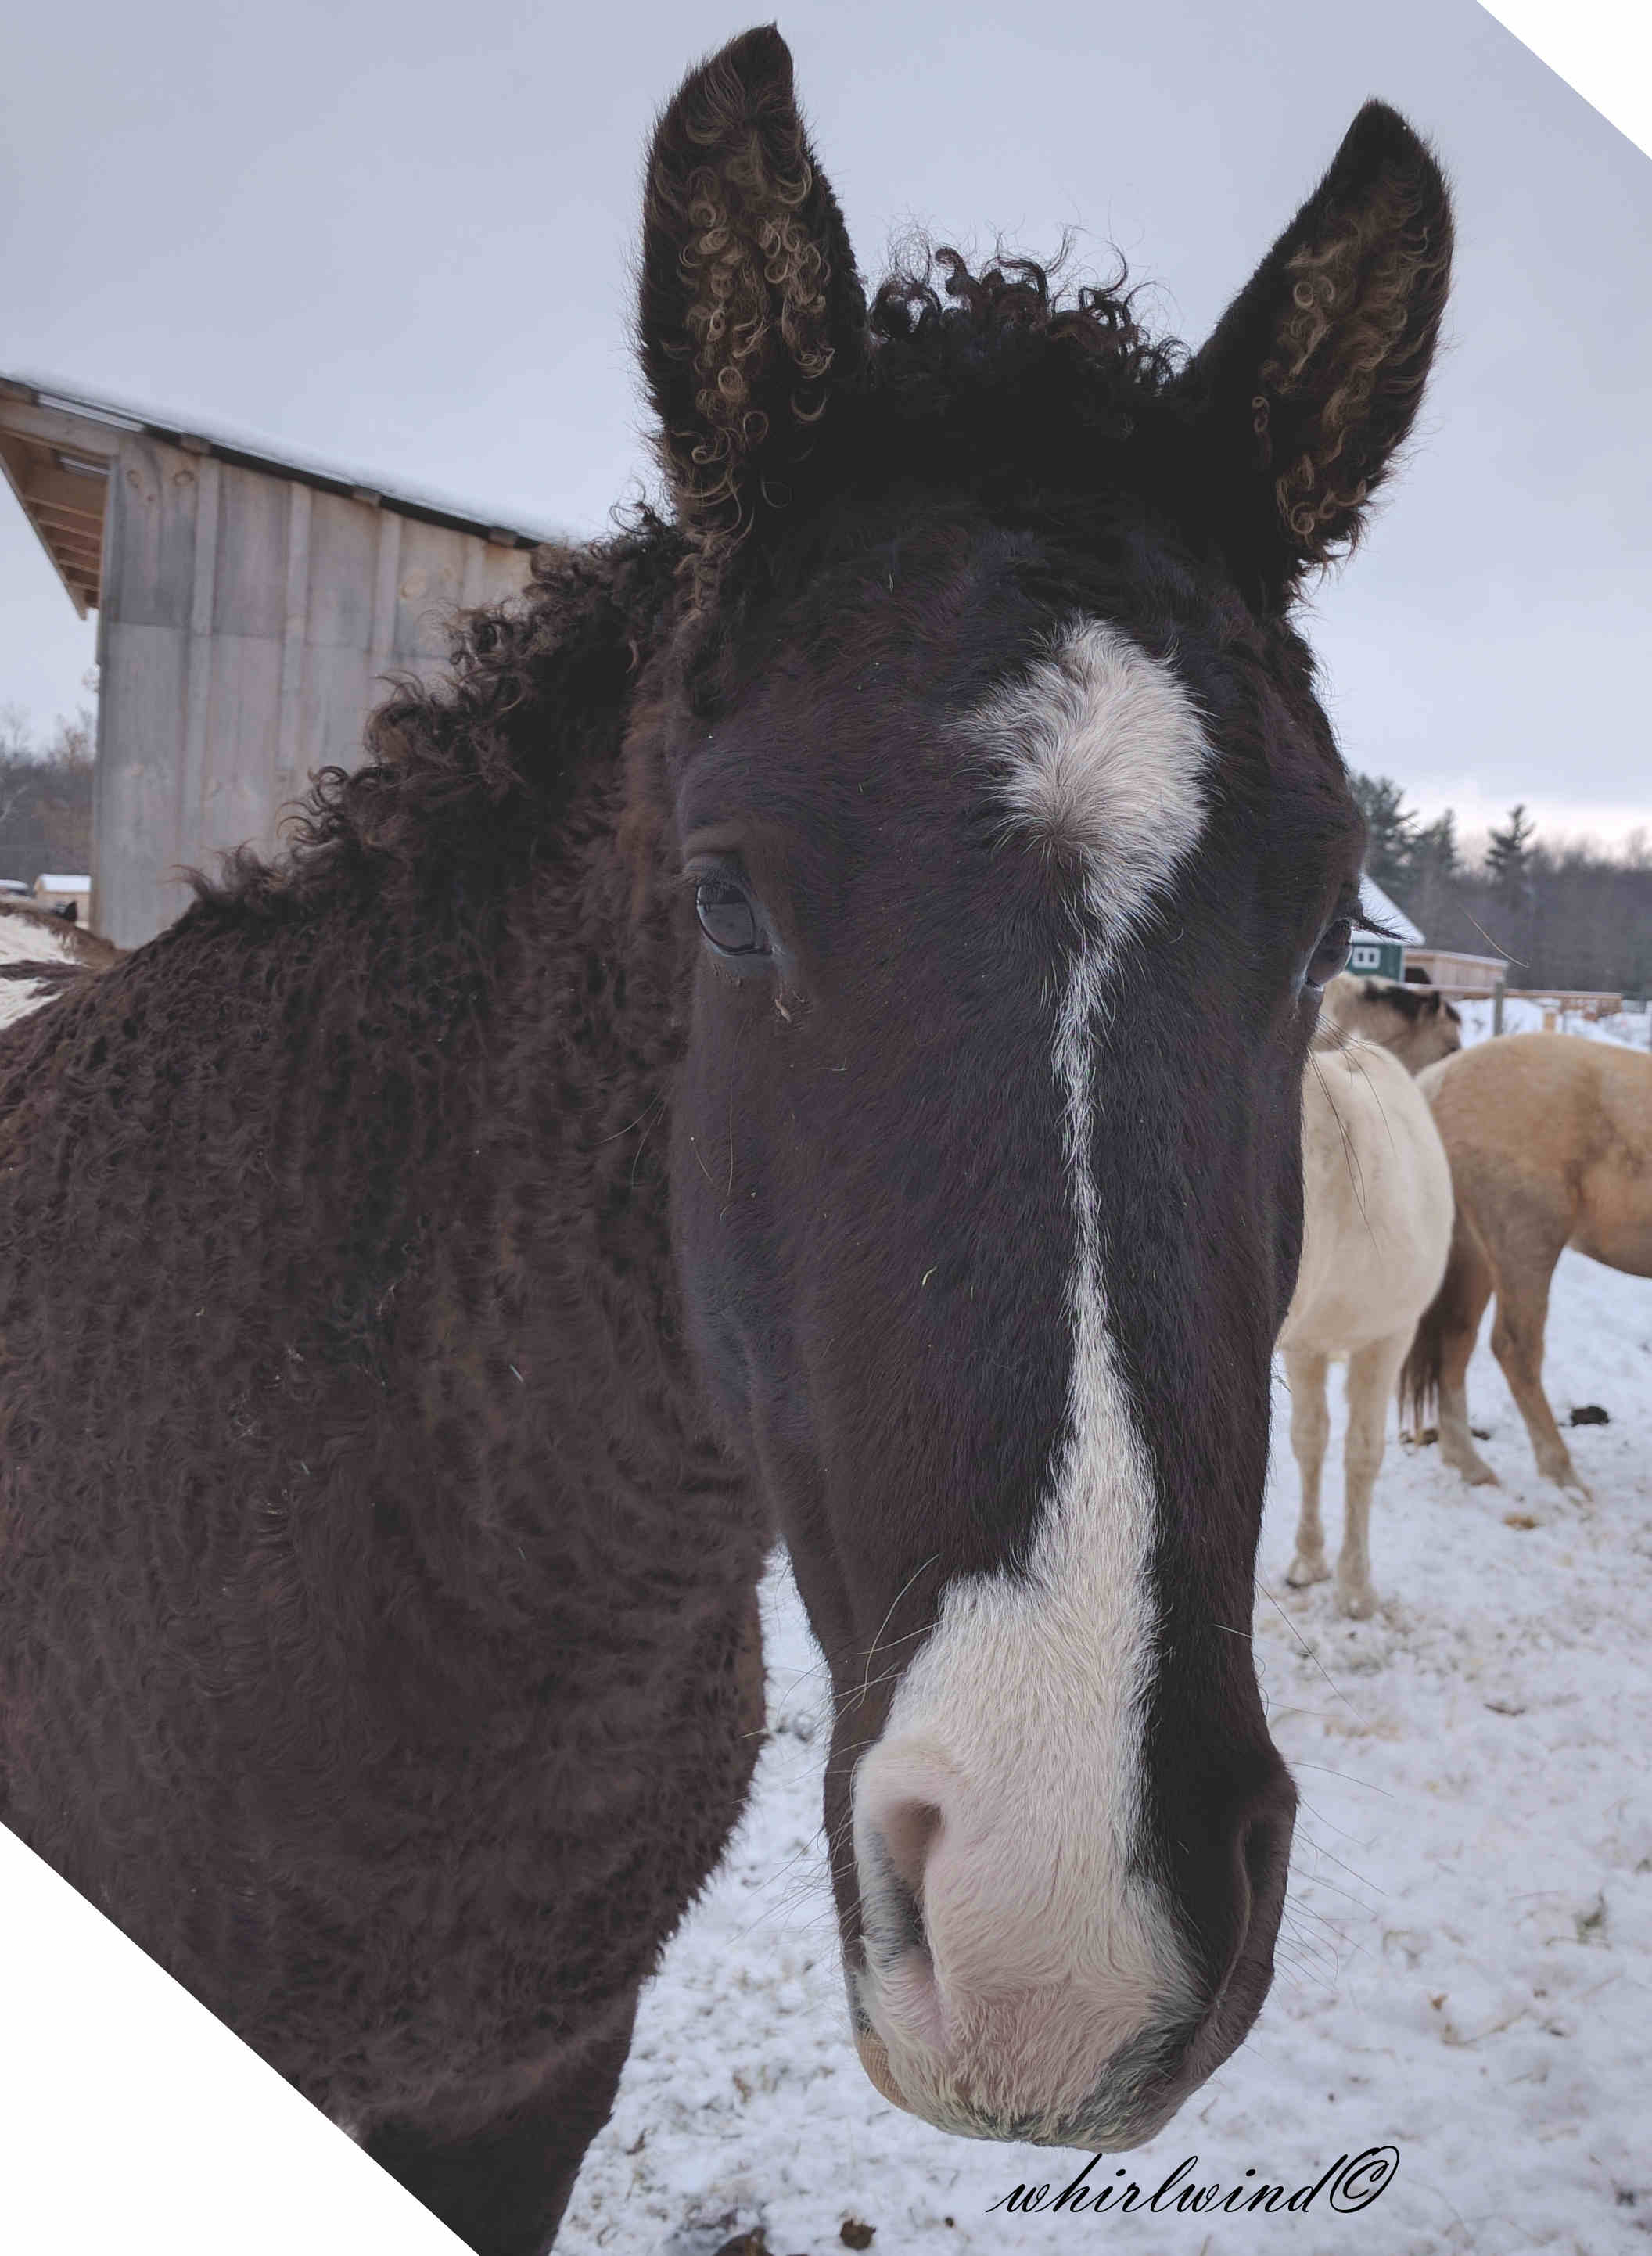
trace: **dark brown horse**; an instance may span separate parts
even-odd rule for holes
[[[648,174],[639,338],[674,515],[543,563],[526,607],[471,617],[445,686],[397,694],[372,720],[368,766],[320,779],[288,859],[236,868],[165,934],[12,1031],[0,1056],[0,1779],[6,1822],[481,2251],[543,2250],[621,2072],[638,1992],[740,1812],[762,1716],[754,1584],[777,1531],[786,1539],[837,1695],[825,1806],[856,2042],[888,2097],[949,2130],[1106,2149],[1145,2139],[1242,2039],[1268,1988],[1295,1797],[1267,1731],[1248,1645],[1274,1341],[1298,1263],[1300,1080],[1318,1002],[1357,916],[1361,829],[1290,612],[1304,573],[1345,548],[1418,405],[1446,288],[1451,223],[1437,168],[1399,117],[1375,104],[1199,355],[1149,344],[1106,290],[1062,301],[1032,265],[895,278],[868,301],[794,103],[787,50],[765,29],[693,73],[659,125]]]

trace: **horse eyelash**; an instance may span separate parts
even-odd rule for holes
[[[702,867],[677,870],[670,880],[674,892],[688,893],[690,897],[700,884],[717,873]],[[730,874],[749,889],[751,883],[743,862],[737,857],[728,857]]]

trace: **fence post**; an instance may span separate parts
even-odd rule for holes
[[[1493,1032],[1494,1036],[1502,1035],[1504,1026],[1504,1012],[1505,983],[1500,980],[1494,988]]]

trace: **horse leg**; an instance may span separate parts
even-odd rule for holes
[[[1328,1577],[1320,1504],[1321,1477],[1329,1432],[1329,1418],[1325,1397],[1326,1356],[1301,1350],[1286,1350],[1284,1358],[1291,1399],[1290,1436],[1301,1481],[1301,1505],[1295,1556],[1286,1576],[1292,1587],[1304,1587]]]
[[[564,2049],[528,2094],[490,2120],[456,2134],[426,2122],[385,2124],[364,2140],[366,2151],[479,2256],[543,2256],[551,2247],[588,2147],[608,2119],[631,2043],[638,1993],[633,1990],[611,2012],[602,2028],[582,2044]]]
[[[1494,1282],[1489,1262],[1459,1216],[1454,1235],[1448,1279],[1439,1314],[1438,1438],[1442,1461],[1459,1473],[1470,1485],[1498,1484],[1498,1477],[1475,1449],[1469,1425],[1466,1399],[1466,1371]]]
[[[1546,1266],[1528,1265],[1516,1279],[1501,1278],[1491,1344],[1527,1427],[1540,1473],[1550,1481],[1587,1497],[1589,1492],[1577,1473],[1543,1388],[1541,1375],[1550,1277],[1560,1249],[1557,1246]]]
[[[1337,1577],[1338,1611],[1351,1618],[1366,1619],[1375,1611],[1376,1598],[1369,1572],[1368,1527],[1372,1497],[1384,1454],[1388,1403],[1409,1343],[1409,1330],[1403,1330],[1360,1348],[1349,1357],[1347,1382],[1348,1421],[1345,1449],[1345,1528]]]

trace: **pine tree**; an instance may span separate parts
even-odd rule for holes
[[[1416,883],[1458,877],[1462,866],[1457,837],[1455,811],[1448,808],[1432,823],[1419,828],[1410,843],[1409,873]]]
[[[1404,807],[1402,787],[1387,777],[1370,777],[1351,770],[1349,784],[1366,821],[1368,840],[1365,867],[1372,878],[1385,889],[1403,885],[1408,876],[1416,817]]]
[[[1486,861],[1487,873],[1499,897],[1511,906],[1521,906],[1528,899],[1532,840],[1536,828],[1521,802],[1513,807],[1507,828],[1490,830]]]

